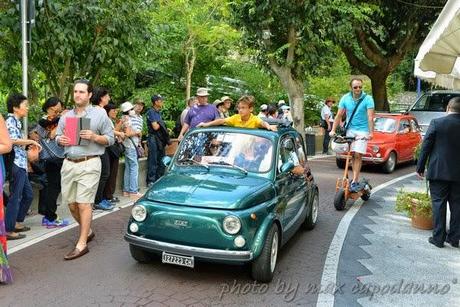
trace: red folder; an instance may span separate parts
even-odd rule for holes
[[[65,126],[64,135],[68,137],[70,145],[74,146],[79,145],[88,145],[90,140],[80,139],[80,130],[86,130],[90,129],[90,119],[82,117],[65,117]]]

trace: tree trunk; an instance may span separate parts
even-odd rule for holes
[[[390,111],[389,103],[388,102],[386,82],[388,75],[389,74],[383,74],[381,73],[376,76],[374,75],[370,75],[372,90],[372,95],[374,100],[375,106],[375,110],[378,111]]]
[[[274,60],[270,60],[270,67],[275,73],[278,77],[284,89],[287,91],[290,103],[291,103],[291,112],[293,119],[293,125],[296,130],[303,135],[305,133],[304,126],[304,88],[302,80],[297,80],[292,76],[291,69],[285,66],[281,66],[277,64]]]
[[[193,41],[193,37],[191,36],[190,36],[185,45],[185,55],[186,77],[186,102],[191,96],[191,92],[192,76],[196,59],[196,52]]]

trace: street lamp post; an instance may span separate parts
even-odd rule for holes
[[[22,47],[22,89],[23,95],[27,97],[28,93],[28,69],[27,38],[27,0],[21,0],[21,25]],[[23,121],[23,126],[24,134],[27,135],[28,131],[28,119],[26,115]]]

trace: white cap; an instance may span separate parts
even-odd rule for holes
[[[267,110],[268,108],[269,107],[265,104],[263,104],[260,106],[260,110],[263,111]]]
[[[134,108],[134,107],[131,102],[128,101],[121,104],[120,108],[123,113],[128,111]]]

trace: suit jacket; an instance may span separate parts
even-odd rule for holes
[[[460,113],[453,113],[448,115],[431,121],[422,144],[420,156],[417,165],[417,173],[424,173],[426,163],[428,160],[428,169],[425,177],[429,180],[460,181],[460,165],[459,161],[460,149]]]

